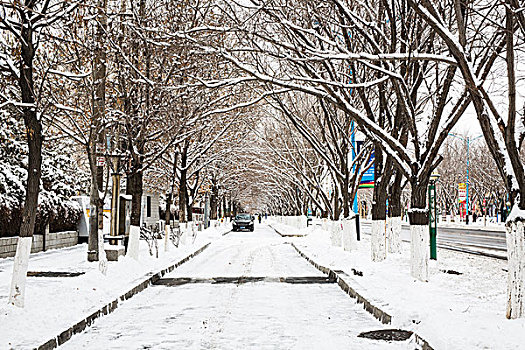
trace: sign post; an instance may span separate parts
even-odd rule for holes
[[[466,183],[459,183],[458,186],[458,201],[460,205],[460,218],[462,215],[461,211],[462,205],[462,204],[466,203],[467,193],[467,188]],[[466,213],[467,217],[468,215],[468,211]],[[466,210],[468,210],[469,209],[467,207]]]
[[[428,190],[429,212],[429,222],[430,244],[430,259],[437,260],[437,221],[436,198],[436,183],[440,176],[439,174],[432,174],[430,178]]]

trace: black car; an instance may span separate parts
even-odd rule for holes
[[[232,223],[233,225],[233,230],[234,232],[242,230],[248,230],[253,232],[254,230],[254,217],[249,214],[238,214],[235,218]]]

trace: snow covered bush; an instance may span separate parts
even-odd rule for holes
[[[76,225],[80,217],[81,210],[77,203],[69,201],[70,197],[76,194],[83,186],[85,177],[80,171],[70,155],[61,154],[55,150],[50,150],[51,146],[60,149],[55,145],[45,145],[49,146],[43,150],[43,158],[41,190],[39,196],[39,204],[35,226],[35,233],[42,233],[45,229],[46,224],[49,223],[51,232],[76,229]],[[25,196],[25,185],[27,178],[27,148],[23,122],[3,113],[0,117],[0,164],[0,236],[14,236],[18,235]]]

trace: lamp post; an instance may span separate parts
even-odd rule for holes
[[[436,173],[431,174],[428,189],[429,213],[429,222],[430,244],[430,259],[437,260],[437,226],[436,203],[436,183],[440,176],[440,175]]]
[[[470,224],[469,223],[469,171],[470,161],[469,157],[470,149],[470,142],[478,139],[482,137],[484,135],[480,135],[472,138],[468,136],[465,138],[461,136],[451,133],[449,133],[449,136],[452,136],[460,139],[466,142],[467,144],[467,155],[466,176],[466,225]]]
[[[120,204],[120,190],[121,174],[124,163],[125,164],[124,160],[125,156],[121,151],[120,142],[119,140],[120,132],[119,128],[111,134],[107,136],[107,149],[106,157],[109,158],[109,162],[111,171],[112,181],[111,216],[110,227],[110,236],[118,236],[119,232]],[[110,245],[117,245],[117,239],[110,239]]]

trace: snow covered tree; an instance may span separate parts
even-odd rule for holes
[[[55,26],[66,18],[78,5],[74,2],[25,0],[21,2],[3,2],[0,6],[0,32],[2,48],[2,56],[0,56],[0,66],[11,74],[11,78],[18,82],[18,90],[15,97],[4,103],[14,105],[18,110],[19,116],[24,119],[28,149],[27,182],[25,190],[24,206],[10,292],[9,303],[23,308],[24,302],[26,273],[35,223],[40,186],[42,159],[42,133],[41,114],[43,105],[40,100],[41,96],[38,93],[38,85],[35,85],[35,60],[40,39],[56,30]]]
[[[454,58],[468,91],[469,101],[472,101],[486,141],[513,204],[512,213],[507,220],[508,288],[507,318],[525,317],[525,246],[524,242],[525,200],[525,171],[524,164],[520,157],[520,150],[525,138],[523,113],[518,110],[520,101],[517,93],[522,77],[516,65],[524,44],[523,37],[525,33],[525,17],[522,12],[523,4],[520,0],[507,0],[488,6],[484,1],[474,1],[468,4],[455,0],[448,3],[448,7],[440,2],[407,0],[410,5],[443,41]],[[452,14],[444,9],[453,9]]]
[[[425,282],[428,278],[428,210],[426,200],[427,187],[430,175],[440,161],[439,150],[448,133],[470,103],[466,92],[451,88],[456,76],[455,60],[447,56],[445,46],[404,1],[389,3],[382,1],[359,3],[335,0],[322,2],[281,0],[271,4],[218,2],[217,10],[226,13],[234,24],[199,29],[221,33],[232,33],[232,39],[223,41],[220,47],[199,39],[189,31],[177,34],[206,49],[211,53],[220,55],[246,73],[236,81],[255,79],[275,88],[299,91],[315,96],[346,114],[358,124],[361,131],[381,149],[411,185],[411,208],[409,213],[412,236],[412,276]],[[403,133],[396,125],[407,129],[407,144],[402,143]],[[386,237],[385,229],[376,236]],[[391,182],[385,177],[385,183]]]
[[[86,186],[86,176],[79,170],[75,161],[64,152],[70,145],[62,140],[49,140],[43,143],[42,177],[40,186],[34,233],[39,234],[44,233],[46,225],[49,225],[50,232],[55,232],[69,230],[75,230],[81,211],[78,205],[70,201],[71,196],[75,195]],[[0,117],[0,121],[4,127],[0,132],[0,194],[0,236],[19,236],[27,179],[27,161],[28,149],[25,138],[23,121],[2,113]],[[52,136],[47,132],[48,137]]]
[[[321,190],[320,182],[315,185],[319,190],[325,206],[324,210],[330,212],[330,216],[335,220],[339,220],[341,213],[345,219],[350,217],[351,206],[363,174],[371,164],[369,163],[370,147],[363,147],[360,155],[352,143],[352,133],[357,133],[357,127],[352,126],[353,121],[347,114],[342,113],[331,105],[326,104],[323,100],[300,93],[294,95],[290,94],[285,98],[281,95],[273,97],[275,107],[289,122],[310,146],[312,151],[322,160],[334,184],[333,199],[329,199],[327,195]],[[304,168],[300,165],[297,170],[299,174],[303,174],[304,181],[313,182],[312,175],[298,170]],[[294,148],[293,143],[297,144],[293,134],[289,134],[293,145],[284,144],[284,149]],[[279,154],[279,149],[274,151]],[[353,153],[356,159],[352,159]]]

